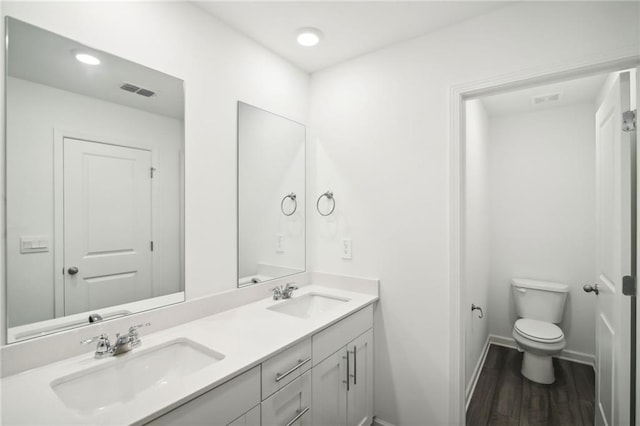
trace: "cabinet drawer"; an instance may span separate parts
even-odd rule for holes
[[[322,331],[316,334],[312,338],[312,345],[313,365],[316,365],[373,326],[373,305],[369,305],[355,313]]]
[[[311,371],[308,371],[262,402],[262,426],[304,426],[311,425],[312,421],[311,410]]]
[[[260,403],[260,367],[258,366],[182,405],[147,424],[155,426],[168,425],[208,425],[223,426],[228,424]]]
[[[228,425],[229,426],[261,426],[261,407],[262,406],[258,405]]]
[[[311,339],[307,339],[265,361],[262,365],[262,399],[265,399],[278,390],[282,388],[305,372],[309,370],[311,366]]]

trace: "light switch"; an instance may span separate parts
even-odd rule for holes
[[[24,236],[20,238],[20,252],[24,254],[30,253],[47,252],[49,251],[49,240],[47,236]]]
[[[343,239],[342,242],[342,248],[341,257],[344,259],[352,259],[352,240],[350,239]]]

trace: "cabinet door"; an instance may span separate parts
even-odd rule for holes
[[[331,355],[323,361],[312,368],[313,426],[346,426],[347,416],[347,387],[346,378],[347,352],[345,347]]]
[[[162,416],[151,421],[146,425],[160,426],[187,425],[200,426],[204,425],[215,426],[225,426],[260,403],[260,367],[257,366],[208,392],[178,407]]]
[[[311,372],[308,371],[278,391],[270,397],[262,402],[262,426],[311,426]]]
[[[234,421],[227,426],[261,426],[261,407],[262,406],[258,405]]]
[[[373,417],[373,330],[371,329],[347,345],[347,351],[349,352],[350,372],[350,382],[349,391],[347,394],[347,422],[348,426],[354,426],[371,425]]]

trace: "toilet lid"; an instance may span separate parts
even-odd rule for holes
[[[563,332],[559,327],[552,323],[537,320],[521,318],[516,321],[515,326],[516,331],[525,337],[535,341],[551,343],[559,341],[564,338]]]

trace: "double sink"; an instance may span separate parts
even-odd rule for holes
[[[180,338],[146,349],[133,351],[108,362],[96,361],[96,366],[53,380],[49,385],[66,407],[81,414],[89,414],[109,406],[134,400],[141,394],[164,387],[169,387],[178,383],[185,378],[224,359],[225,355],[217,352],[186,338]],[[309,319],[338,307],[350,299],[312,292],[265,307],[268,310],[302,319]]]

